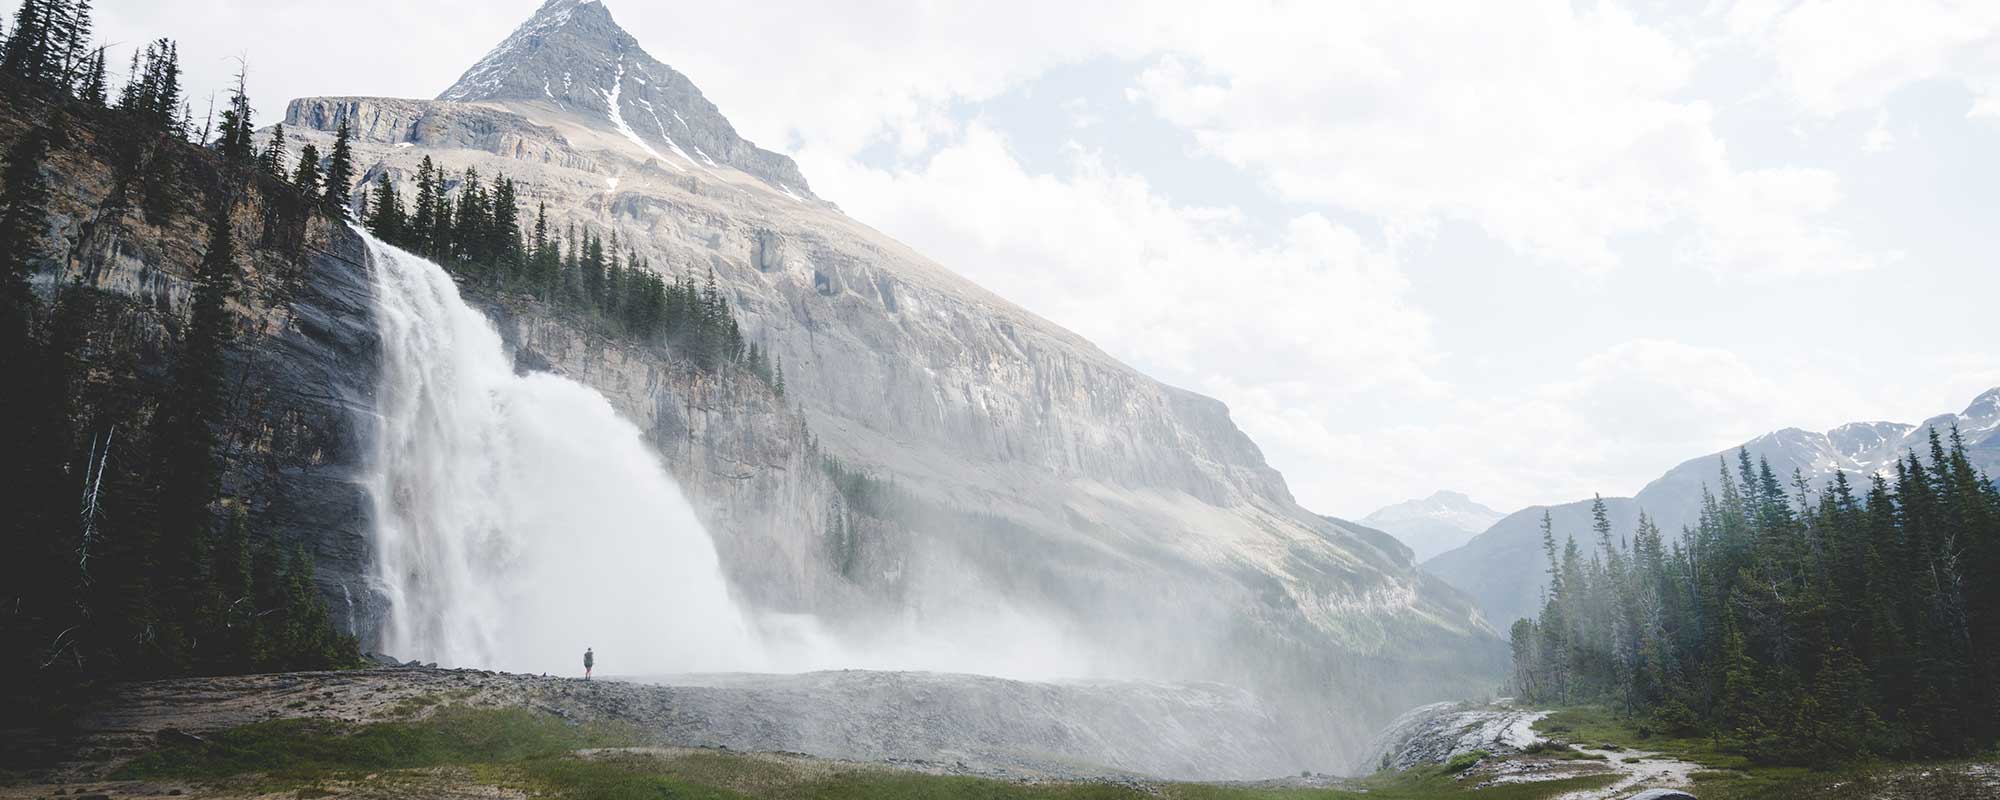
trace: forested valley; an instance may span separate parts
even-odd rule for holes
[[[1615,532],[1599,499],[1590,541],[1561,540],[1545,519],[1543,533],[1549,578],[1542,612],[1512,624],[1513,688],[1523,700],[1541,704],[1606,704],[1673,735],[1711,737],[1760,762],[1825,765],[1868,756],[1906,758],[1963,756],[1989,749],[2000,734],[2000,580],[2000,490],[1970,463],[1958,432],[1931,430],[1928,454],[1909,454],[1890,475],[1872,475],[1859,487],[1841,472],[1822,490],[1799,474],[1786,483],[1740,450],[1734,470],[1723,464],[1693,526],[1669,537],[1643,515],[1635,531]]]

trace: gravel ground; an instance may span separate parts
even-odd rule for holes
[[[561,678],[471,670],[395,667],[362,670],[178,679],[122,684],[62,737],[20,731],[54,756],[36,778],[74,784],[100,781],[121,763],[182,732],[197,734],[277,718],[324,718],[357,724],[407,718],[440,702],[470,707],[521,707],[545,712],[574,723],[607,722],[634,725],[661,745],[752,752],[794,753],[846,763],[873,763],[926,772],[1028,780],[1138,781],[1144,776],[1184,779],[1246,779],[1299,773],[1300,767],[1253,696],[1214,684],[1092,683],[1029,683],[955,674],[847,671],[783,675],[711,675],[639,680]]]

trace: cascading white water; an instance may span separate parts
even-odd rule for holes
[[[381,646],[398,657],[527,672],[575,672],[586,646],[604,653],[603,669],[626,674],[761,668],[761,649],[744,614],[730,596],[712,542],[681,492],[631,424],[592,388],[546,373],[515,374],[494,325],[462,301],[451,278],[437,265],[365,235],[374,266],[383,370],[377,400],[381,420],[370,486],[376,514],[376,574],[390,603]]]

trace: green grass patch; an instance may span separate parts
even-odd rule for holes
[[[1587,706],[1558,709],[1535,724],[1535,730],[1542,735],[1572,742],[1607,742],[1700,764],[1707,769],[1693,773],[1693,794],[1706,800],[1816,800],[1827,797],[1900,797],[1951,800],[1992,797],[1995,792],[1964,773],[1970,762],[1863,762],[1828,770],[1755,763],[1731,749],[1730,741],[1699,737],[1677,737],[1646,729],[1646,720],[1623,718],[1605,707]]]
[[[401,699],[387,709],[386,714],[391,717],[406,718],[418,716],[424,711],[430,708],[441,704],[442,698],[434,694],[422,694],[406,697]]]
[[[328,720],[288,719],[251,724],[208,736],[205,741],[171,744],[137,758],[116,770],[115,777],[211,780],[259,772],[279,784],[294,785],[340,774],[444,765],[515,761],[566,754],[578,748],[630,744],[632,737],[604,729],[570,726],[551,716],[518,709],[474,709],[446,707],[423,720],[354,726]]]
[[[697,784],[666,771],[656,772],[621,768],[605,761],[563,758],[559,759],[539,759],[516,767],[519,780],[563,797],[584,800],[652,800],[656,798],[686,798],[690,800],[729,800],[751,796],[717,787]]]
[[[1533,727],[1538,734],[1574,744],[1589,746],[1593,743],[1612,745],[1606,749],[1622,750],[1627,748],[1658,752],[1664,755],[1719,769],[1748,769],[1753,765],[1741,755],[1730,751],[1726,741],[1719,742],[1705,737],[1677,737],[1661,733],[1646,720],[1623,717],[1611,709],[1599,706],[1579,706],[1559,709],[1537,721]]]
[[[941,800],[1138,800],[1149,796],[1130,787],[1091,783],[1024,784],[960,776],[936,776],[879,768],[804,761],[784,761],[756,756],[724,753],[695,753],[675,756],[613,755],[584,758],[536,759],[507,767],[520,786],[563,797],[581,800],[651,800],[655,798],[689,798],[695,800],[733,800],[737,798],[776,798],[782,800],[911,800],[934,798]]]
[[[1448,773],[1456,773],[1465,771],[1490,755],[1489,751],[1481,750],[1473,750],[1451,756],[1444,765],[1444,771]]]
[[[927,775],[884,768],[718,751],[679,751],[577,755],[578,749],[634,745],[642,738],[636,732],[568,724],[550,715],[518,709],[479,709],[450,705],[446,695],[411,701],[430,716],[357,726],[322,720],[291,719],[259,723],[160,748],[118,769],[117,778],[190,780],[258,789],[345,793],[360,783],[413,796],[435,794],[439,786],[481,784],[513,788],[537,796],[608,800],[639,798],[826,800],[916,800],[1137,800],[1151,796],[1173,800],[1543,800],[1612,783],[1617,776],[1601,775],[1475,789],[1474,766],[1485,753],[1465,753],[1446,764],[1372,776],[1321,789],[1187,784],[1140,787],[1102,783],[1017,783],[970,777]],[[1694,774],[1693,792],[1704,800],[1782,800],[1836,796],[1888,796],[1952,800],[1991,796],[1992,791],[1964,774],[1966,763],[1860,765],[1833,771],[1761,766],[1737,768],[1738,758],[1703,759],[1703,743],[1657,736],[1637,745],[1720,766]],[[1551,718],[1573,741],[1627,743],[1630,730],[1602,709],[1569,709]],[[1550,746],[1543,756],[1576,756],[1575,752]]]
[[[1532,784],[1512,784],[1477,790],[1439,766],[1363,779],[1344,789],[1262,788],[1172,783],[1149,790],[1109,783],[1018,783],[960,776],[935,776],[882,768],[712,751],[579,756],[578,749],[632,745],[640,738],[635,733],[569,725],[549,715],[517,709],[476,709],[442,704],[429,717],[356,726],[326,720],[290,719],[258,723],[160,748],[121,767],[114,777],[129,779],[173,779],[252,786],[260,791],[292,790],[316,796],[342,784],[364,782],[421,796],[438,786],[466,782],[516,788],[538,795],[595,800],[639,798],[826,800],[1138,800],[1149,797],[1189,800],[1402,800],[1463,797],[1484,800],[1540,800],[1609,783],[1611,776],[1594,776]],[[436,703],[417,701],[411,705],[426,709]],[[1466,769],[1479,757],[1468,753]]]
[[[1967,762],[1935,763],[1916,764],[1871,764],[1826,771],[1815,771],[1796,767],[1760,768],[1748,771],[1706,771],[1693,774],[1693,793],[1704,800],[1818,800],[1831,797],[1870,797],[1921,798],[1925,800],[1968,800],[1993,798],[1994,790],[1964,772]]]
[[[1586,776],[1532,783],[1505,784],[1481,789],[1472,788],[1477,782],[1455,780],[1440,768],[1432,767],[1397,773],[1385,773],[1358,781],[1351,789],[1303,789],[1283,788],[1261,789],[1193,784],[1167,786],[1161,795],[1172,800],[1434,800],[1438,798],[1464,798],[1468,800],[1548,800],[1572,792],[1603,787],[1618,779],[1612,775]]]

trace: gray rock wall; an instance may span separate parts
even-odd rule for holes
[[[261,178],[230,186],[207,154],[176,150],[192,160],[173,169],[160,209],[146,210],[144,181],[112,167],[124,144],[98,140],[98,127],[74,119],[63,122],[64,138],[49,159],[52,248],[58,258],[30,281],[47,301],[57,288],[78,285],[103,290],[82,355],[92,372],[151,380],[167,377],[192,290],[191,279],[208,246],[207,221],[225,196],[236,198],[230,214],[240,273],[240,291],[229,303],[237,329],[227,352],[228,412],[218,434],[222,496],[247,508],[254,534],[306,545],[317,561],[319,582],[338,619],[365,636],[382,613],[368,579],[371,553],[368,498],[361,484],[369,455],[377,343],[371,282],[359,238],[345,227],[320,219],[308,221],[295,196]],[[48,109],[19,98],[0,104],[0,141],[10,142]],[[87,409],[93,398],[79,397],[76,403]]]

